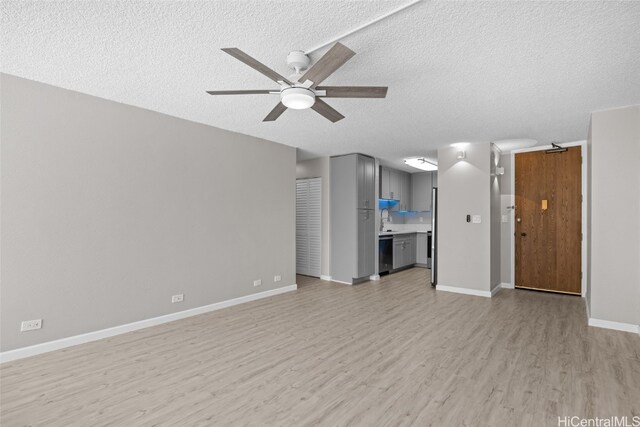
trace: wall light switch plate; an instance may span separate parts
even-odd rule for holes
[[[184,294],[176,294],[178,295],[173,295],[171,301],[173,303],[182,302],[184,299]]]
[[[261,286],[262,282],[261,279],[257,279],[259,280],[254,280],[253,285],[254,287]]]
[[[501,220],[502,218],[502,223],[508,223],[508,215],[502,215]]]
[[[473,215],[472,218],[472,223],[477,224],[481,223],[481,216],[479,215]]]
[[[274,282],[278,282],[282,280],[281,277],[281,275],[277,275],[275,276],[274,277]]]

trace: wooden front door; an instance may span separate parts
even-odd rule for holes
[[[581,147],[570,147],[564,152],[548,153],[544,151],[538,151],[515,154],[515,287],[581,295],[581,205],[582,201],[581,190]]]

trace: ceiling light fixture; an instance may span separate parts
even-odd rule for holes
[[[459,148],[460,149],[466,147],[471,144],[468,142],[458,142],[450,144],[451,147]]]
[[[304,88],[298,87],[292,87],[281,90],[281,102],[287,107],[293,109],[305,109],[309,108],[313,106],[315,102],[315,94],[312,90]]]
[[[414,158],[410,158],[404,159],[404,163],[412,167],[423,170],[428,171],[434,171],[438,170],[437,164],[430,162],[426,158],[422,157],[416,157]]]

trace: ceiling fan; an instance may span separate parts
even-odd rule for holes
[[[337,122],[345,117],[320,98],[385,98],[387,91],[387,87],[362,86],[317,86],[323,81],[356,54],[341,43],[337,43],[312,66],[308,69],[310,58],[303,51],[293,51],[287,57],[287,65],[294,70],[294,74],[287,79],[237,48],[222,48],[223,51],[268,77],[280,85],[280,90],[240,90],[206,91],[212,95],[269,94],[280,94],[280,101],[272,111],[262,121],[275,121],[287,108],[298,109],[311,108],[332,122]]]

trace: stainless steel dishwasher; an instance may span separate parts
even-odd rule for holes
[[[388,273],[393,267],[393,235],[387,235],[385,236],[379,236],[379,274]]]

